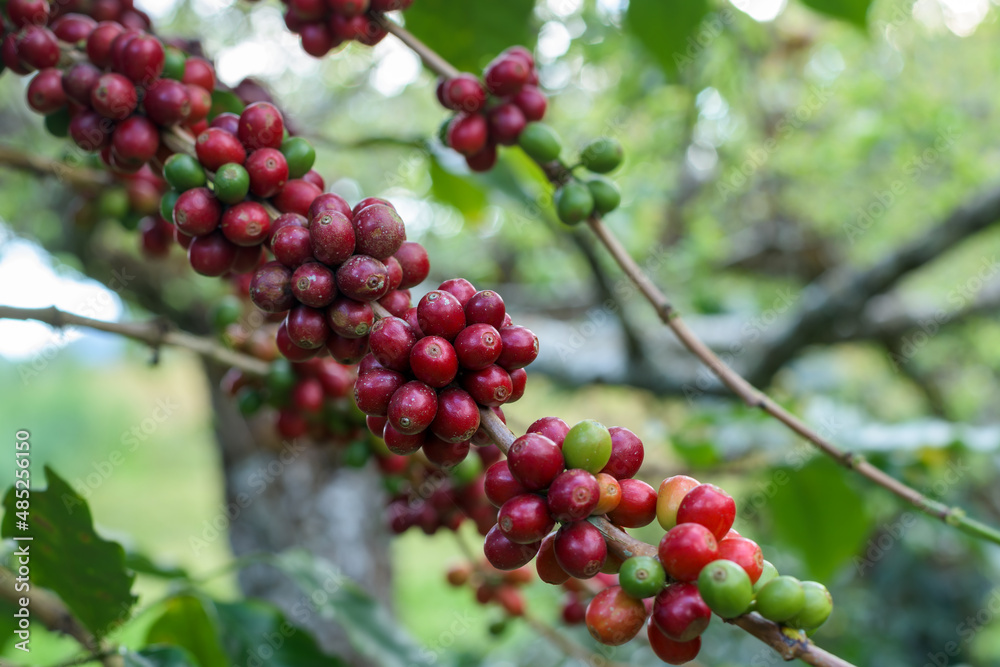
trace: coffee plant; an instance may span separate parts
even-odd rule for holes
[[[432,252],[408,237],[404,208],[390,198],[365,196],[352,201],[328,189],[314,165],[324,145],[293,125],[265,89],[252,81],[225,87],[197,42],[165,36],[131,0],[5,0],[1,60],[9,76],[25,77],[24,104],[41,117],[46,130],[72,147],[75,166],[27,161],[23,167],[60,174],[77,199],[78,228],[93,234],[95,219],[115,219],[135,238],[145,263],[173,262],[182,248],[190,271],[223,282],[210,314],[216,335],[194,335],[162,322],[110,323],[59,310],[0,307],[0,317],[103,329],[159,347],[189,347],[220,368],[220,388],[248,421],[271,431],[271,439],[336,450],[338,466],[374,466],[383,479],[385,527],[393,533],[459,531],[470,522],[482,540],[462,564],[429,572],[502,614],[493,631],[521,621],[548,637],[564,654],[597,664],[617,664],[619,646],[639,644],[668,665],[696,661],[712,619],[764,642],[767,660],[797,660],[820,667],[852,664],[821,648],[824,622],[842,612],[823,582],[799,580],[771,550],[733,528],[739,507],[728,490],[685,474],[664,474],[657,488],[638,478],[646,459],[640,424],[607,425],[590,418],[570,424],[559,416],[541,416],[522,432],[508,429],[503,408],[525,398],[531,366],[547,343],[508,312],[501,290],[458,276],[430,286]],[[389,39],[411,49],[438,78],[435,98],[447,115],[433,140],[488,178],[510,152],[544,177],[561,230],[602,246],[678,341],[748,407],[768,415],[837,463],[925,515],[987,542],[1000,543],[999,531],[905,483],[878,464],[839,446],[735,372],[689,329],[670,301],[602,219],[620,207],[626,185],[612,180],[627,152],[613,136],[595,137],[572,151],[546,119],[549,102],[532,49],[509,43],[478,71],[463,71],[419,38],[421,0],[283,0],[284,24],[311,57],[338,58],[348,42],[371,48]],[[84,499],[51,469],[46,491],[31,490],[30,522],[15,487],[4,500],[3,536],[16,539],[25,524],[36,525],[34,581],[30,612],[40,624],[73,637],[86,652],[76,663],[213,666],[253,655],[253,633],[292,628],[274,660],[260,652],[258,664],[342,664],[274,606],[213,601],[192,577],[145,562],[96,534]],[[322,612],[345,628],[356,659],[378,664],[446,664],[446,658],[420,650],[374,601],[329,564],[294,550],[258,557],[291,578]],[[168,578],[178,584],[141,643],[109,639],[133,617],[133,572]],[[644,41],[704,20],[707,4],[633,2],[628,11]],[[538,580],[559,589],[564,601],[554,614],[537,610],[528,589]],[[15,551],[3,598],[18,605],[17,564]],[[180,626],[210,625],[220,634],[203,643]],[[808,2],[825,13],[857,21],[851,10]],[[460,3],[428,2],[428,14]],[[584,625],[594,643],[571,630]]]

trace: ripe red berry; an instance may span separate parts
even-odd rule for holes
[[[429,259],[426,251],[420,243],[405,241],[393,256],[397,259],[402,269],[402,279],[398,288],[406,289],[416,286],[426,278],[429,272]]]
[[[218,230],[205,235],[195,237],[188,248],[188,259],[193,269],[199,274],[214,277],[223,275],[230,270],[236,258],[237,247],[226,239]]]
[[[298,267],[294,272],[291,279],[291,287],[296,299],[305,305],[315,308],[324,308],[333,302],[337,294],[334,273],[326,266],[317,262],[308,262]],[[223,230],[226,234],[226,216],[223,215]],[[329,310],[327,316],[329,321]]]
[[[180,231],[191,236],[201,236],[206,235],[217,229],[222,213],[221,205],[212,193],[206,187],[189,189],[181,194],[173,208],[173,222]]]
[[[312,252],[317,259],[331,266],[338,266],[350,258],[355,253],[356,239],[354,228],[348,217],[337,211],[327,211],[315,218],[310,218],[309,230],[311,235],[311,242]]]
[[[711,618],[711,610],[701,597],[696,583],[675,583],[668,586],[659,593],[654,600],[651,618],[659,630],[672,640],[679,642],[691,641],[702,634],[709,625]]]
[[[552,482],[549,487],[547,497],[548,507],[552,517],[561,522],[567,522],[580,521],[590,515],[597,506],[600,495],[600,488],[596,479],[593,475],[586,471],[578,469],[573,469],[560,473]]]
[[[271,221],[267,210],[260,204],[250,201],[244,201],[226,210],[221,219],[221,228],[227,239],[240,246],[253,246],[260,245],[269,234]]]
[[[519,107],[528,122],[541,120],[544,116],[547,106],[547,100],[545,96],[539,89],[532,85],[525,85],[518,93],[511,98],[511,102]]]
[[[162,126],[169,126],[186,121],[191,112],[191,105],[187,87],[182,83],[169,79],[158,79],[147,90],[143,102],[143,106],[147,116],[155,123]]]
[[[184,84],[189,98],[190,110],[186,122],[188,127],[192,128],[192,133],[196,136],[200,135],[205,129],[208,129],[202,121],[206,118],[210,112],[212,104],[211,95],[209,91],[199,86],[190,84]],[[220,126],[215,129],[225,129]],[[197,130],[193,129],[196,127],[197,123]]]
[[[342,214],[349,220],[353,219],[354,213],[346,201],[341,197],[334,193],[324,193],[315,198],[310,205],[307,217],[309,221],[308,226],[310,226],[319,218],[328,213],[336,212]]]
[[[49,5],[47,0],[9,0],[6,5],[6,11],[7,15],[16,28],[18,28],[30,25],[43,25],[47,23],[49,18]]]
[[[394,454],[404,456],[412,454],[421,449],[424,445],[426,441],[426,437],[425,432],[414,434],[404,434],[396,430],[386,419],[381,436],[390,452]]]
[[[370,304],[357,301],[338,295],[327,310],[327,320],[334,332],[347,338],[359,338],[368,335],[374,323],[374,314]]]
[[[292,271],[285,266],[278,262],[268,262],[258,269],[251,280],[249,294],[252,302],[263,311],[270,313],[280,313],[288,310],[296,304],[291,285]]]
[[[73,65],[62,74],[62,86],[68,98],[81,105],[90,106],[91,95],[102,74],[101,70],[90,63],[82,62]]]
[[[58,69],[50,68],[39,71],[31,81],[27,90],[27,102],[32,109],[41,114],[53,113],[65,104],[67,97],[62,85],[62,74]]]
[[[587,608],[585,618],[588,630],[593,638],[603,644],[610,646],[619,646],[631,640],[641,631],[646,620],[646,608],[642,601],[628,596],[620,586],[613,586],[603,590],[592,599]]]
[[[209,126],[225,130],[231,134],[236,135],[238,131],[239,116],[230,112],[224,112],[219,114],[211,120]]]
[[[147,216],[141,220],[138,227],[141,235],[141,250],[145,257],[157,258],[165,256],[169,252],[173,237],[173,226],[157,216]]]
[[[210,127],[198,135],[195,148],[199,162],[207,169],[211,171],[216,171],[223,165],[229,163],[243,164],[246,158],[246,152],[238,139],[222,129]]]
[[[525,117],[519,106],[512,103],[503,103],[491,109],[488,116],[491,140],[502,145],[514,145],[517,141],[527,122]]]
[[[485,84],[488,90],[493,94],[503,96],[515,94],[529,81],[531,70],[530,66],[524,58],[501,55],[488,66],[484,74]]]
[[[482,324],[487,324],[498,330],[504,326],[505,306],[503,300],[498,293],[489,290],[485,290],[476,293],[468,300],[464,307],[467,325]]]
[[[536,560],[536,570],[540,579],[546,583],[554,585],[561,585],[569,580],[569,576],[558,563],[555,556],[554,549],[555,534],[553,533],[545,537],[542,541]]]
[[[136,115],[129,117],[117,125],[112,137],[112,146],[117,164],[131,168],[138,168],[154,157],[159,146],[159,132],[155,125],[145,117]]]
[[[702,568],[710,562],[718,559],[718,545],[716,539],[706,527],[694,523],[683,523],[674,527],[661,539],[658,549],[658,553],[661,563],[669,576],[678,581],[688,582],[696,580]]]
[[[91,104],[94,110],[104,117],[116,120],[125,120],[136,108],[138,99],[134,85],[122,75],[114,73],[109,73],[101,76],[91,94]]]
[[[410,368],[409,364],[410,352],[417,340],[417,336],[405,321],[399,318],[390,317],[381,319],[373,325],[369,338],[369,343],[373,356],[383,367],[403,372],[409,372]]]
[[[685,642],[677,642],[668,637],[651,621],[647,627],[647,634],[651,648],[658,658],[669,664],[680,665],[695,660],[701,648],[701,637]]]
[[[629,429],[622,427],[613,427],[609,429],[612,440],[612,452],[610,460],[601,472],[608,474],[620,480],[631,478],[638,472],[644,457],[644,449],[641,440]]]
[[[486,146],[489,133],[489,126],[485,117],[479,113],[466,114],[461,112],[449,123],[447,133],[447,142],[450,147],[463,155],[470,156],[479,153]]]
[[[273,197],[272,202],[276,208],[283,213],[292,212],[307,216],[311,203],[323,192],[318,186],[303,179],[290,179],[277,195]]]
[[[379,304],[381,305],[394,316],[404,318],[411,305],[411,295],[409,290],[392,290],[379,300]],[[387,261],[386,265],[390,275],[390,283],[392,279],[392,268]]]
[[[336,273],[337,285],[340,292],[350,298],[365,302],[377,300],[388,292],[388,274],[385,265],[373,258],[365,255],[353,255],[338,268]]]
[[[89,36],[98,25],[97,21],[87,15],[76,13],[68,13],[60,16],[51,22],[50,28],[59,40],[72,44],[77,44],[88,39]]]
[[[53,33],[46,28],[30,24],[14,35],[17,56],[22,64],[32,69],[43,69],[56,66],[59,62],[60,52],[58,41]]]
[[[437,413],[429,429],[439,438],[448,443],[468,442],[476,432],[480,425],[480,418],[479,407],[468,393],[455,387],[442,390],[438,397],[438,404]],[[422,339],[417,345],[426,340]]]
[[[300,179],[313,185],[321,192],[325,189],[325,181],[319,173],[313,169],[311,169]]]
[[[295,362],[305,361],[315,356],[320,351],[317,349],[311,349],[303,348],[295,344],[291,339],[287,331],[286,321],[283,321],[279,326],[275,338],[276,346],[280,354],[290,361]]]
[[[488,324],[473,324],[464,328],[454,339],[454,348],[457,355],[457,359],[463,368],[474,371],[483,369],[495,363],[501,354],[502,348],[501,336],[497,330]]]
[[[718,541],[718,557],[727,560],[737,563],[747,574],[752,584],[757,582],[763,572],[764,562],[762,552],[758,544],[752,540],[739,536],[732,536]]]
[[[499,570],[514,570],[527,564],[537,554],[540,544],[536,542],[532,544],[518,544],[511,541],[500,531],[499,527],[495,525],[486,535],[484,543],[484,554],[491,565]]]
[[[406,378],[401,373],[383,368],[360,375],[355,383],[354,391],[355,401],[359,409],[367,415],[385,416],[388,411],[389,403],[394,393],[406,383]]]
[[[253,151],[246,160],[245,167],[248,173],[250,181],[250,191],[255,195],[262,198],[268,198],[277,194],[286,183],[288,178],[288,167],[286,159],[280,151],[272,148],[264,148]]]
[[[560,566],[571,576],[581,579],[586,579],[595,576],[603,567],[607,557],[607,546],[604,538],[596,527],[587,521],[582,521],[563,525],[556,534],[554,548],[556,558]]]
[[[158,79],[163,71],[165,55],[164,48],[158,39],[151,35],[141,34],[129,41],[123,50],[121,72],[134,83],[147,87],[153,82]]]
[[[564,461],[560,449],[550,440],[544,436],[537,434],[526,434],[516,439],[508,451],[508,464],[513,475],[524,487],[531,491],[546,489],[556,477],[564,469]]]
[[[475,288],[471,282],[463,278],[453,278],[443,282],[438,286],[438,290],[450,293],[458,299],[464,311],[465,306],[476,292]]]
[[[512,498],[503,504],[498,515],[497,524],[505,536],[510,540],[519,544],[529,544],[538,542],[548,534],[553,527],[555,522],[549,514],[545,499],[536,494],[528,493]]]
[[[702,484],[688,491],[677,509],[677,523],[697,523],[709,529],[718,540],[723,539],[734,523],[736,510],[735,502],[731,496],[719,487],[711,484]]]
[[[498,508],[515,496],[529,492],[513,475],[506,460],[501,460],[489,466],[484,477],[484,488],[487,499]]]
[[[356,236],[357,252],[383,260],[397,252],[406,238],[404,223],[393,207],[382,205],[372,205],[364,208],[355,215],[353,221]]]
[[[535,360],[539,351],[538,338],[527,328],[519,326],[507,326],[499,330],[502,341],[502,350],[496,364],[509,371],[525,367]]]
[[[413,434],[422,432],[430,425],[436,415],[437,405],[437,396],[435,391],[422,382],[412,381],[405,384],[394,393],[389,403],[387,415],[390,424],[397,430],[404,434]]]
[[[307,349],[319,349],[324,345],[331,332],[325,318],[323,311],[303,305],[297,305],[290,310],[285,321],[288,335],[292,342],[298,346]]]
[[[526,388],[527,372],[523,369],[517,369],[509,373],[512,385],[512,389],[511,394],[507,400],[508,403],[512,403],[517,401],[522,398]]]
[[[482,108],[486,100],[486,92],[479,80],[471,74],[463,73],[458,76],[441,82],[439,99],[446,108],[457,111],[463,111],[467,113],[473,113]]]
[[[306,228],[290,224],[286,224],[275,232],[271,238],[271,247],[276,259],[289,268],[294,269],[303,264],[314,259],[312,251],[310,231]]]
[[[215,89],[216,80],[213,66],[206,60],[201,57],[190,56],[185,60],[182,81],[185,84],[195,85],[207,91],[211,91]]]
[[[281,114],[275,106],[267,102],[256,102],[247,106],[241,114],[238,129],[238,135],[239,139],[247,149],[252,150],[263,148],[270,148],[279,149],[283,139],[284,124]]]
[[[318,412],[322,409],[324,400],[324,394],[322,386],[318,379],[311,377],[300,379],[292,390],[291,399],[292,407],[300,413],[314,413]]]
[[[560,449],[570,428],[565,421],[557,417],[543,417],[532,423],[527,429],[526,433],[538,433],[545,436],[554,442]]]
[[[652,522],[656,516],[657,493],[650,485],[640,480],[630,479],[622,479],[620,483],[620,500],[616,508],[607,514],[609,520],[619,526],[629,528],[645,526]]]
[[[458,371],[458,359],[454,349],[449,342],[439,336],[428,336],[418,340],[411,349],[409,358],[411,371],[417,379],[435,388],[441,388],[452,382]]]
[[[465,320],[464,311],[460,302],[456,297],[448,292],[436,290],[428,293],[419,302],[417,308],[418,321],[422,332],[426,335],[437,335],[449,341],[453,340],[465,326]]]
[[[327,341],[327,349],[332,357],[339,363],[347,365],[357,364],[364,356],[368,351],[368,336],[360,338],[348,338],[335,334],[331,334]]]
[[[461,378],[461,385],[479,404],[490,407],[498,407],[507,401],[513,393],[513,384],[509,374],[497,365],[492,365],[480,370],[467,372]]]

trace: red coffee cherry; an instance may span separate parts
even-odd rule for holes
[[[528,122],[519,106],[512,103],[503,103],[491,109],[488,116],[489,120],[490,136],[496,143],[503,145],[514,145]]]
[[[144,256],[154,258],[164,257],[168,254],[172,243],[174,226],[157,216],[147,216],[140,221],[138,229],[141,235],[141,243],[140,248]]]
[[[498,366],[492,365],[481,370],[475,371],[469,371],[463,374],[460,382],[462,387],[481,405],[491,407],[498,407],[507,401],[513,392],[513,383],[508,373]]]
[[[378,320],[372,327],[369,337],[369,343],[373,356],[383,367],[406,373],[410,371],[410,353],[418,338],[407,323],[400,318],[390,317]]]
[[[231,134],[236,135],[238,131],[238,125],[239,117],[237,114],[229,112],[223,112],[214,117],[209,124],[210,127],[214,127],[225,130]]]
[[[531,74],[531,67],[524,58],[501,55],[488,66],[484,74],[485,84],[488,90],[495,95],[503,96],[515,94],[528,82]]]
[[[394,254],[402,269],[402,279],[398,288],[406,289],[416,286],[428,276],[430,266],[427,252],[420,243],[405,241]]]
[[[304,227],[286,223],[281,228],[272,231],[271,242],[271,249],[276,259],[289,268],[294,269],[303,264],[314,260],[312,248],[312,239],[310,231]]]
[[[505,536],[510,540],[519,544],[526,544],[537,543],[551,531],[555,523],[549,514],[545,499],[535,494],[530,493],[517,496],[504,503],[498,514],[497,524]]]
[[[68,98],[83,106],[89,106],[92,93],[102,75],[102,71],[90,63],[82,62],[73,65],[62,74],[62,87]]]
[[[592,637],[600,643],[611,646],[619,646],[631,640],[643,629],[647,614],[645,606],[642,601],[629,597],[620,586],[612,586],[598,593],[588,605],[585,618],[587,627]]]
[[[412,381],[405,384],[395,392],[390,400],[387,415],[389,422],[395,429],[404,434],[415,434],[426,430],[435,417],[437,408],[437,396],[433,389],[420,381]]]
[[[474,371],[483,369],[495,363],[500,356],[502,349],[502,340],[498,331],[489,324],[471,324],[463,329],[454,339],[454,349],[456,353],[458,362],[463,368]]]
[[[453,295],[448,292],[436,290],[430,292],[423,297],[418,304],[417,311],[419,326],[424,335],[437,335],[451,342],[465,327],[464,310],[459,300]]]
[[[267,102],[256,102],[247,106],[241,114],[238,129],[238,136],[240,141],[249,151],[264,148],[280,149],[283,139],[284,126],[282,116],[275,106]]]
[[[58,41],[53,33],[45,27],[31,25],[23,28],[13,36],[16,46],[16,54],[22,65],[32,69],[39,70],[56,66],[59,62],[60,52]]]
[[[432,464],[444,469],[452,468],[462,462],[467,456],[470,449],[469,441],[451,442],[440,439],[431,432],[427,432],[426,439],[422,449],[425,456]]]
[[[543,539],[536,560],[536,570],[540,579],[546,583],[554,585],[561,585],[570,579],[569,574],[559,565],[554,552],[555,533],[552,533]]]
[[[547,107],[547,100],[545,96],[539,89],[532,85],[525,85],[517,94],[510,98],[513,103],[521,110],[526,120],[529,122],[542,120],[545,114]]]
[[[193,269],[199,274],[214,277],[223,275],[230,270],[235,260],[237,252],[237,247],[226,239],[218,230],[209,234],[195,237],[188,248],[188,259]]]
[[[300,347],[293,342],[289,336],[285,320],[279,326],[275,338],[275,342],[280,354],[290,361],[295,362],[300,362],[308,360],[315,356],[320,351],[317,349],[308,349]]]
[[[84,42],[98,25],[97,21],[89,16],[77,13],[68,13],[54,19],[51,23],[49,27],[59,40],[73,44]]]
[[[374,323],[374,313],[369,303],[363,303],[338,295],[327,310],[327,319],[333,331],[339,335],[348,338],[360,338],[369,334]]]
[[[505,571],[514,570],[527,564],[537,553],[541,543],[527,544],[518,544],[511,541],[500,531],[499,527],[495,525],[489,531],[485,537],[484,544],[484,553],[488,561],[494,568]]]
[[[210,92],[200,86],[185,84],[191,109],[186,120],[186,126],[190,128],[192,133],[196,136],[208,128],[205,123],[200,122],[206,119],[211,109],[212,101]]]
[[[622,479],[620,483],[620,500],[616,508],[607,514],[609,520],[619,526],[628,528],[646,526],[656,518],[657,493],[650,485],[640,480],[630,479]]]
[[[123,50],[121,72],[134,83],[146,87],[159,78],[163,70],[165,54],[163,46],[158,39],[151,35],[141,34],[128,41]]]
[[[405,318],[407,312],[411,306],[411,296],[409,290],[392,290],[379,300],[378,303],[389,312],[396,317]],[[388,261],[386,265],[389,272],[391,284],[393,270]]]
[[[410,354],[410,369],[417,379],[435,388],[441,388],[452,382],[458,371],[458,360],[454,349],[448,341],[437,336],[428,336],[419,340],[412,348]]]
[[[464,306],[467,325],[482,324],[487,324],[498,330],[503,327],[504,317],[506,313],[503,299],[496,292],[485,290],[474,294]]]
[[[480,418],[479,407],[468,393],[460,389],[452,387],[442,390],[438,397],[438,404],[437,413],[430,427],[435,436],[446,442],[453,443],[470,441],[480,425]]]
[[[7,15],[16,28],[32,25],[43,25],[47,23],[49,18],[49,3],[45,0],[9,0],[5,7]]]
[[[425,432],[414,434],[405,434],[398,432],[386,419],[381,436],[390,452],[397,455],[406,456],[414,453],[419,450],[424,446],[426,439]]]
[[[54,68],[49,68],[40,71],[31,81],[27,90],[27,102],[32,109],[41,114],[49,114],[61,108],[66,102],[67,97],[62,84],[62,72]]]
[[[291,281],[291,287],[296,299],[306,305],[315,308],[323,308],[331,304],[337,296],[334,272],[319,262],[308,262],[298,267],[293,274]],[[329,311],[326,312],[328,321],[333,329]],[[225,234],[225,214],[223,220],[223,230]]]
[[[351,208],[343,198],[334,193],[324,193],[315,198],[310,206],[308,215],[309,225],[319,218],[328,213],[336,212],[345,216],[348,220],[352,220],[354,216]]]
[[[314,378],[302,378],[295,386],[292,391],[291,398],[292,407],[300,413],[317,413],[322,409],[325,396],[323,390],[322,386],[318,379]]]
[[[538,339],[531,331],[524,327],[518,326],[509,326],[499,329],[503,345],[501,355],[496,363],[508,371],[528,366],[537,356],[539,349]]]
[[[337,266],[345,262],[354,254],[356,237],[353,225],[344,214],[336,211],[328,211],[316,218],[310,218],[309,230],[311,235],[311,242],[312,252],[317,259],[331,266]]]
[[[377,204],[365,207],[356,214],[353,219],[358,253],[369,255],[378,259],[383,260],[391,256],[399,250],[406,237],[404,223],[393,207]]]
[[[578,469],[572,469],[561,473],[554,479],[548,489],[547,500],[549,511],[554,518],[561,522],[568,522],[579,521],[589,516],[597,506],[600,496],[600,488],[596,479],[593,475],[586,471]]]
[[[182,83],[198,86],[205,90],[210,91],[214,90],[216,84],[216,80],[213,66],[206,60],[202,58],[193,56],[189,56],[185,61],[184,66],[184,72],[182,79]]]
[[[658,549],[658,553],[661,563],[669,576],[675,580],[684,582],[695,581],[704,566],[718,558],[718,544],[713,534],[705,527],[695,523],[683,523],[674,527],[661,539]]]
[[[599,530],[587,521],[582,521],[563,525],[556,534],[554,546],[555,555],[559,564],[570,576],[582,579],[588,579],[596,575],[604,565],[607,558],[607,545]]]
[[[463,278],[454,278],[444,281],[439,285],[438,290],[448,292],[457,298],[464,309],[467,303],[476,292],[475,288],[471,282]]]
[[[486,100],[486,92],[478,78],[471,74],[463,73],[451,79],[442,79],[438,86],[439,100],[446,108],[456,111],[463,111],[469,113],[475,112],[482,108]]]
[[[265,264],[257,270],[251,280],[249,294],[252,302],[260,309],[269,313],[280,313],[288,310],[295,305],[295,299],[291,285],[292,271],[280,263],[273,261]]]
[[[230,163],[243,164],[246,158],[246,152],[237,138],[221,129],[211,127],[198,135],[195,148],[199,162],[208,170],[215,171],[224,164]]]
[[[512,383],[512,391],[510,396],[507,401],[509,403],[515,402],[522,398],[526,388],[527,372],[523,369],[518,369],[508,373]]]
[[[117,120],[124,120],[135,110],[138,100],[134,85],[124,76],[114,73],[110,73],[100,76],[91,94],[90,104],[96,112],[105,117]]]
[[[341,364],[350,365],[358,363],[368,351],[368,337],[356,338],[347,338],[333,333],[327,341],[327,348],[333,358]]]
[[[734,562],[746,571],[752,584],[757,582],[763,572],[764,562],[762,552],[758,544],[752,540],[737,535],[723,539],[718,542],[718,554],[719,558]]]
[[[88,37],[86,48],[89,60],[97,67],[103,69],[110,66],[111,46],[115,38],[125,30],[119,23],[110,21],[101,21]]]
[[[271,219],[266,209],[260,204],[250,201],[244,201],[226,210],[221,219],[221,230],[228,240],[240,246],[256,246],[262,244],[270,232]]]
[[[701,597],[696,583],[674,583],[663,589],[654,600],[651,618],[661,632],[674,641],[683,642],[691,641],[702,634],[709,625],[711,618],[711,610]]]
[[[367,415],[383,416],[387,415],[389,403],[394,393],[406,383],[406,378],[400,373],[387,369],[382,368],[370,371],[359,376],[355,383],[354,391],[355,401],[359,409]]]
[[[286,159],[280,151],[272,148],[262,148],[251,153],[246,161],[245,167],[249,176],[251,192],[258,197],[267,198],[274,196],[285,186],[288,178],[288,167]]]
[[[711,484],[701,484],[690,491],[686,494],[678,507],[677,518],[678,523],[695,523],[703,525],[711,531],[718,541],[723,539],[734,523],[736,510],[735,502],[731,496],[719,487]]]
[[[319,187],[312,183],[303,179],[290,179],[276,196],[272,197],[272,202],[276,208],[283,213],[292,212],[307,216],[309,207],[316,197],[323,193]]]
[[[187,86],[179,82],[169,79],[158,79],[147,90],[143,102],[143,106],[148,118],[158,125],[166,127],[186,121],[191,112],[191,104]]]
[[[499,508],[507,501],[515,496],[529,492],[511,473],[506,460],[500,460],[489,466],[484,476],[484,489],[487,499],[495,506]]]
[[[374,301],[385,295],[388,291],[388,278],[386,266],[374,258],[364,255],[353,255],[338,268],[336,274],[338,288],[341,293],[350,298],[365,302]]]
[[[173,213],[173,222],[180,231],[190,236],[204,236],[216,230],[221,219],[222,211],[222,206],[212,193],[206,187],[189,189],[181,194],[174,206]]]
[[[538,433],[545,436],[551,440],[561,448],[566,435],[569,431],[569,427],[564,420],[557,417],[543,417],[532,423],[527,429],[527,433]]]
[[[612,452],[610,460],[601,472],[611,475],[620,480],[631,478],[638,472],[644,458],[644,449],[641,440],[629,429],[622,427],[613,427],[609,429],[612,440]]]
[[[464,155],[469,156],[477,154],[486,147],[489,134],[489,126],[485,117],[478,113],[466,114],[461,112],[449,123],[447,133],[447,143],[451,148]]]
[[[701,637],[685,642],[677,642],[666,636],[654,623],[650,622],[647,627],[647,634],[651,649],[664,662],[674,665],[681,665],[695,659],[701,649]]]
[[[325,344],[331,332],[324,315],[323,311],[303,305],[297,305],[290,310],[285,321],[288,335],[292,342],[298,346],[307,349],[319,349]]]
[[[546,437],[538,434],[526,434],[516,439],[509,449],[507,463],[513,476],[526,488],[531,491],[546,489],[556,477],[564,469],[564,461],[559,447]]]
[[[154,157],[159,146],[159,133],[157,127],[145,117],[136,115],[130,117],[118,124],[112,136],[112,148],[116,163],[129,168],[137,169]]]

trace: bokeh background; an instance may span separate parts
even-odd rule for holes
[[[844,448],[858,452],[921,492],[1000,525],[1000,489],[995,482],[1000,444],[1000,279],[1000,230],[963,228],[961,211],[978,207],[990,221],[1000,217],[988,204],[1000,184],[996,72],[1000,66],[1000,8],[988,0],[879,0],[836,3],[760,0],[655,3],[653,30],[625,0],[523,0],[496,4],[417,0],[405,23],[464,69],[476,71],[498,50],[516,41],[534,48],[550,106],[546,121],[560,132],[570,152],[596,136],[614,136],[626,147],[626,163],[616,174],[624,204],[606,220],[702,337],[730,362]],[[523,400],[505,411],[516,433],[544,414],[628,426],[645,441],[647,457],[641,476],[652,484],[681,471],[730,489],[741,508],[736,527],[757,540],[781,571],[826,582],[836,600],[835,614],[815,637],[821,645],[860,665],[1000,665],[1000,629],[989,606],[997,592],[998,550],[923,516],[823,458],[774,422],[733,400],[678,347],[589,236],[556,223],[544,178],[522,154],[508,149],[490,175],[472,175],[435,138],[445,114],[434,100],[434,78],[392,37],[372,49],[351,45],[319,62],[303,54],[275,2],[136,0],[165,35],[198,38],[227,86],[252,77],[271,91],[295,130],[314,141],[328,188],[348,198],[388,196],[434,261],[428,287],[458,275],[503,294],[509,311],[539,334],[543,346]],[[241,596],[225,534],[198,549],[191,542],[224,503],[223,472],[213,427],[218,418],[202,366],[188,353],[164,349],[153,366],[149,349],[90,331],[54,332],[43,325],[0,321],[0,422],[7,433],[30,428],[36,477],[49,464],[88,499],[101,534],[204,579],[203,588],[224,601]],[[131,285],[93,276],[72,245],[83,223],[114,256],[139,258],[135,234],[108,220],[81,222],[78,199],[61,181],[0,167],[0,305],[59,307],[105,320],[156,316]],[[463,557],[454,535],[409,532],[391,542],[391,603],[398,622],[448,664],[576,664],[525,623],[498,627],[499,611],[444,583],[446,565]],[[25,80],[0,77],[0,133],[4,146],[58,159],[66,149],[23,104]],[[201,322],[225,291],[217,280],[192,277],[177,247],[163,263],[162,304]],[[751,638],[716,621],[699,660],[704,665],[769,665],[779,661]],[[35,651],[26,658],[6,644],[1,654],[23,664],[56,664],[77,650],[72,642],[36,630]],[[140,641],[170,583],[139,575],[140,608],[150,605],[120,636]],[[533,616],[557,625],[561,593],[539,583],[528,590]],[[888,284],[864,282],[873,266],[891,266],[904,247],[922,260],[898,266]],[[612,657],[656,664],[641,643]],[[13,455],[0,457],[0,480],[13,480]],[[798,326],[816,310],[830,314],[819,326]],[[479,538],[468,525],[458,538],[479,550]],[[559,630],[589,646],[585,630]],[[637,531],[654,542],[660,529]]]

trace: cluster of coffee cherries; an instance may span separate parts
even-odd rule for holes
[[[449,584],[456,587],[471,587],[475,592],[476,601],[481,605],[495,604],[502,608],[505,614],[512,617],[523,616],[525,611],[525,599],[520,589],[534,581],[534,575],[530,568],[524,567],[507,571],[502,571],[495,568],[486,561],[453,565],[448,571],[446,576]]]
[[[530,330],[513,324],[499,295],[491,290],[477,291],[466,279],[452,279],[424,295],[415,308],[401,302],[394,316],[382,318],[372,326],[368,340],[369,354],[362,359],[354,393],[358,407],[369,416],[369,429],[383,438],[390,452],[405,456],[421,450],[428,460],[444,469],[452,467],[466,458],[472,444],[487,445],[491,441],[480,429],[480,406],[498,409],[503,404],[517,400],[523,395],[527,378],[525,369],[538,355],[538,339]]]
[[[299,35],[303,51],[318,59],[345,42],[355,41],[368,46],[374,46],[386,36],[386,32],[373,16],[373,12],[382,12],[406,9],[413,4],[413,0],[281,0],[287,8],[284,18],[288,29]]]
[[[538,80],[534,59],[530,51],[520,45],[505,50],[484,69],[482,81],[472,74],[464,73],[452,78],[442,78],[437,85],[437,98],[445,108],[458,112],[441,126],[441,138],[444,143],[464,156],[470,168],[476,171],[488,171],[496,162],[498,145],[515,145],[528,124],[542,119],[548,106],[546,97],[537,86]]]

